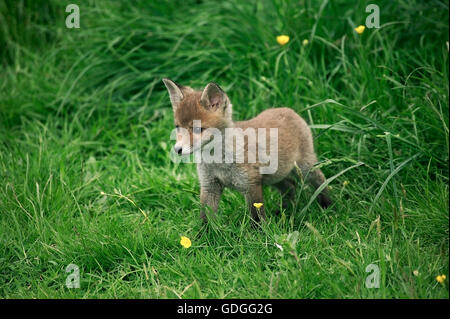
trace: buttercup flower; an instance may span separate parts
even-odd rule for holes
[[[302,45],[305,46],[309,44],[309,40],[308,39],[304,39],[302,42]]]
[[[364,32],[365,28],[365,26],[361,25],[359,25],[359,26],[355,28],[355,30],[358,34],[362,34]]]
[[[263,203],[255,203],[252,205],[258,209],[262,207],[263,205]]]
[[[181,237],[180,244],[185,248],[189,248],[191,245],[191,241],[188,237],[182,236]]]
[[[284,45],[289,42],[289,36],[285,35],[280,35],[279,37],[278,35],[276,39],[277,41],[280,45]]]
[[[439,274],[436,278],[437,281],[442,284],[445,280],[446,279],[446,275],[444,274],[440,275]]]
[[[343,182],[343,186],[347,186],[349,184],[349,180],[348,182],[347,180]]]

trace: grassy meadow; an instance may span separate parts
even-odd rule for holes
[[[356,26],[365,24],[368,1],[333,0],[187,1],[0,0],[0,298],[449,298],[448,278],[438,283],[436,276],[449,274],[449,10],[447,1],[378,1],[381,27],[355,32]],[[307,184],[299,183],[296,204],[276,215],[282,197],[272,188],[264,188],[267,221],[258,229],[253,227],[242,195],[226,189],[219,207],[219,217],[206,226],[200,221],[199,185],[194,164],[175,164],[169,157],[174,116],[162,77],[201,89],[210,81],[218,82],[231,99],[235,120],[247,119],[272,106],[291,106],[312,126],[321,169],[328,178],[334,205],[325,211],[313,200],[314,192]],[[67,29],[65,7],[72,2],[80,7],[80,29]],[[67,265],[78,265],[81,281],[79,290],[66,288]],[[379,267],[379,288],[368,288],[365,284],[370,263]],[[186,249],[180,245],[180,236],[190,237],[193,246]],[[291,38],[286,45],[277,44],[276,37],[283,34]]]

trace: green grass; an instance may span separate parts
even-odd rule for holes
[[[80,1],[81,29],[65,29],[64,22],[66,1],[48,1],[46,6],[34,6],[29,1],[1,1],[0,7],[19,14],[2,14],[0,40],[2,46],[0,84],[0,297],[11,298],[449,298],[448,279],[441,285],[434,278],[442,273],[449,277],[449,104],[448,3],[444,1],[379,1],[382,27],[356,34],[352,28],[365,22],[367,1],[171,1]],[[160,78],[165,77],[199,88],[214,80],[229,93],[236,120],[247,119],[272,106],[291,106],[312,125],[322,169],[331,182],[334,207],[324,211],[314,202],[309,203],[314,190],[300,184],[297,205],[277,216],[273,213],[280,205],[280,196],[271,188],[264,189],[268,219],[261,229],[252,228],[242,195],[228,189],[221,200],[219,217],[206,228],[199,219],[199,187],[194,164],[173,164],[169,157],[173,117],[168,95]],[[67,264],[80,266],[81,289],[66,289]],[[380,288],[366,289],[367,265],[378,264],[381,272]],[[287,45],[280,47],[274,39],[281,33],[292,37]],[[181,234],[192,239],[192,248],[184,249],[179,243]]]

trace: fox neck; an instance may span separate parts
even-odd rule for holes
[[[226,124],[219,128],[220,133],[220,140],[216,141],[221,144],[220,151],[220,155],[222,162],[220,163],[227,163],[226,159],[231,159],[235,158],[236,149],[244,149],[244,145],[240,145],[243,143],[243,137],[241,141],[241,135],[244,133],[239,130],[235,131],[233,129],[239,129],[235,122],[229,119]],[[236,140],[231,141],[227,135],[230,134],[236,134]],[[231,142],[232,147],[229,146],[230,142]]]
[[[224,124],[221,130],[221,131],[225,131],[225,129],[230,128],[235,128],[236,126],[235,127],[235,123],[231,118],[224,120]]]

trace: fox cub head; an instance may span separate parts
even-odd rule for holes
[[[168,79],[162,79],[168,90],[173,110],[176,130],[176,143],[174,147],[175,152],[181,155],[187,155],[207,144],[213,137],[211,130],[207,130],[213,128],[221,130],[231,125],[232,121],[232,106],[228,97],[222,89],[216,84],[211,82],[201,91],[197,91],[189,87],[180,85]]]

